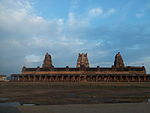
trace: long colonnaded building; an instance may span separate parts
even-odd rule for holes
[[[81,81],[88,82],[145,82],[149,81],[149,75],[147,74],[144,66],[138,67],[129,66],[125,66],[122,57],[119,52],[118,52],[115,57],[114,65],[111,67],[101,67],[99,66],[95,67],[91,67],[90,68],[87,54],[88,53],[84,54],[85,53],[79,54],[76,67],[72,68],[68,66],[62,68],[54,67],[52,63],[51,54],[50,56],[47,52],[46,54],[43,63],[42,67],[32,68],[23,67],[22,70],[21,74],[13,74],[11,75],[11,79],[12,81],[29,82],[38,82],[42,81],[49,82],[83,82]]]

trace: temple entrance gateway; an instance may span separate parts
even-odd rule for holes
[[[80,81],[83,82],[87,82],[86,75],[80,75]]]

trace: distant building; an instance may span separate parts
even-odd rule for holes
[[[0,81],[6,81],[7,77],[6,75],[0,75]]]
[[[22,70],[21,74],[12,74],[11,76],[11,80],[13,81],[17,81],[30,82],[28,81],[34,82],[38,81],[57,82],[83,82],[81,81],[88,82],[145,82],[149,81],[149,75],[147,74],[144,66],[137,67],[131,66],[125,66],[123,59],[120,53],[118,52],[115,57],[114,64],[112,67],[99,67],[101,66],[94,67],[90,67],[87,54],[82,53],[78,55],[77,63],[76,67],[70,67],[68,66],[59,68],[53,66],[51,57],[52,56],[47,53],[46,54],[43,63],[42,67],[32,68],[23,67]]]

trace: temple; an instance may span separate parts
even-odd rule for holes
[[[28,68],[24,66],[23,67],[21,73],[22,74],[13,74],[11,75],[11,79],[12,81],[25,82],[148,82],[149,80],[149,75],[147,74],[144,66],[137,67],[133,66],[125,66],[123,59],[120,53],[118,52],[115,57],[114,64],[112,67],[99,67],[101,66],[94,67],[90,67],[88,57],[86,52],[86,54],[82,53],[78,55],[76,67],[68,67],[70,66],[62,67],[54,67],[52,63],[52,59],[50,54],[46,53],[43,63],[42,67],[32,68]]]

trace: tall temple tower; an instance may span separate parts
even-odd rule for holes
[[[76,67],[78,68],[83,67],[87,67],[85,68],[89,67],[89,63],[87,55],[87,52],[86,54],[82,53],[81,54],[79,53]]]
[[[120,52],[118,52],[115,57],[114,66],[114,67],[118,68],[123,67],[125,66],[123,60],[122,56],[121,56]]]
[[[50,68],[54,67],[52,64],[51,55],[50,55],[47,53],[46,53],[43,63],[42,67],[45,68]]]

